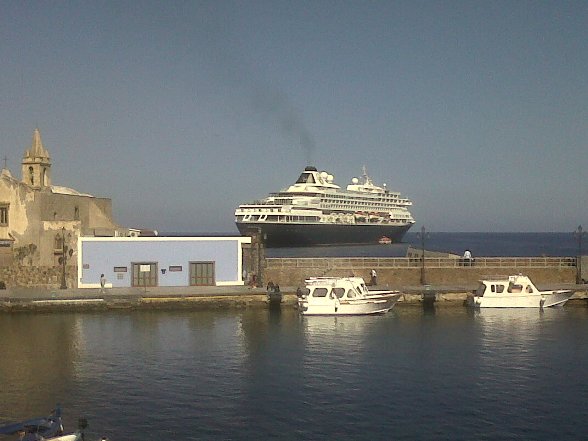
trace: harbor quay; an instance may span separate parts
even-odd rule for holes
[[[246,266],[255,268],[256,286],[249,286],[246,280],[240,279],[232,283],[173,286],[114,286],[110,284],[101,289],[100,284],[80,286],[68,276],[62,290],[57,283],[57,272],[52,273],[42,272],[45,277],[51,276],[53,284],[28,286],[7,284],[6,289],[0,289],[0,312],[38,311],[94,311],[118,309],[194,309],[267,307],[269,300],[265,287],[271,282],[280,286],[282,307],[296,306],[298,288],[304,288],[306,279],[312,277],[337,277],[360,276],[370,285],[372,270],[376,273],[376,285],[369,288],[399,290],[402,294],[398,305],[419,305],[434,299],[437,305],[462,306],[478,285],[478,281],[492,276],[522,274],[531,278],[540,289],[570,289],[576,291],[569,304],[586,305],[588,285],[576,284],[578,272],[575,257],[482,257],[466,261],[458,258],[437,257],[417,258],[267,258],[252,259],[250,255]],[[29,267],[28,280],[34,280],[29,273],[35,270]],[[66,273],[76,274],[73,268]],[[582,280],[587,276],[582,272]]]
[[[245,285],[235,286],[167,287],[129,288],[85,289],[76,288],[60,289],[34,288],[11,288],[0,291],[0,313],[87,311],[92,312],[120,310],[160,310],[187,309],[194,310],[267,307],[269,303],[266,290],[261,287],[250,288]],[[434,300],[437,306],[462,307],[475,288],[476,284],[456,285],[429,285],[393,286],[403,294],[396,307],[410,307],[421,306],[428,300]],[[576,285],[572,283],[560,283],[553,285],[544,285],[545,288],[563,288],[575,290],[575,294],[566,305],[584,307],[588,306],[588,285]],[[295,307],[297,297],[296,293],[298,286],[281,286],[282,298],[281,308]],[[378,285],[375,289],[391,288],[386,285]]]

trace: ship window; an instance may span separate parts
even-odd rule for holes
[[[355,291],[351,289],[349,289],[347,293],[347,298],[354,298],[355,296]]]
[[[313,292],[313,297],[326,297],[328,291],[327,288],[315,288],[315,290]]]
[[[522,291],[522,285],[514,284],[510,283],[512,284],[509,284],[508,292],[511,293],[521,293]]]
[[[529,284],[526,288],[526,292],[529,293],[533,293],[533,290],[531,286]]]
[[[307,183],[315,183],[315,181],[314,176],[310,173],[302,173],[299,178],[299,179],[295,182],[300,184]]]
[[[502,285],[491,285],[491,291],[497,293],[502,293],[504,290],[504,286]]]
[[[333,288],[332,292],[339,298],[341,298],[343,297],[345,293],[345,289],[343,288]]]

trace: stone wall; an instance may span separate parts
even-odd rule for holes
[[[509,275],[522,273],[530,277],[539,286],[543,285],[575,283],[576,267],[548,267],[510,268],[506,267],[494,268],[479,268],[473,267],[441,268],[426,268],[425,273],[426,284],[450,286],[467,286],[476,285],[479,279],[492,275]],[[268,279],[283,286],[304,286],[304,278],[324,276],[361,276],[368,282],[371,267],[350,266],[344,269],[338,268],[334,269],[330,259],[322,259],[325,264],[316,266],[316,259],[313,267],[273,267],[265,269],[265,280],[261,283],[267,283]],[[378,275],[378,285],[387,285],[395,287],[417,286],[421,284],[421,268],[404,268],[376,267]]]
[[[475,285],[479,279],[489,275],[508,275],[522,273],[529,276],[537,285],[568,284],[576,283],[576,267],[512,268],[505,267],[497,268],[479,268],[473,267],[445,268],[426,268],[426,284],[448,286],[468,286]],[[368,282],[371,267],[353,266],[344,269],[338,268],[333,270],[332,259],[320,259],[324,263],[318,266],[315,259],[313,267],[279,267],[265,268],[260,284],[264,285],[270,280],[283,286],[304,286],[304,278],[320,276],[361,276]],[[7,287],[32,287],[59,288],[61,284],[62,268],[58,266],[27,266],[13,265],[8,267],[0,267],[0,281],[4,282]],[[406,268],[376,267],[378,274],[378,284],[393,287],[420,286],[421,282],[421,268]],[[68,266],[66,270],[66,283],[69,288],[77,288],[77,266]]]
[[[0,268],[0,281],[4,282],[6,288],[23,287],[27,287],[31,288],[36,287],[49,288],[49,289],[61,287],[62,272],[62,268],[54,266],[49,267],[27,266],[12,265],[14,266]],[[68,288],[77,288],[77,266],[68,266],[66,269],[66,283]]]

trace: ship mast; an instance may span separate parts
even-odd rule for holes
[[[370,177],[369,177],[367,172],[367,168],[364,164],[362,167],[362,171],[364,180],[364,185],[372,185],[372,183]]]

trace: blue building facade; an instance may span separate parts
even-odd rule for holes
[[[100,278],[103,273],[109,287],[145,287],[160,286],[165,287],[243,285],[242,273],[243,267],[243,244],[251,244],[251,237],[80,237],[78,241],[78,288],[96,288],[100,286]]]

